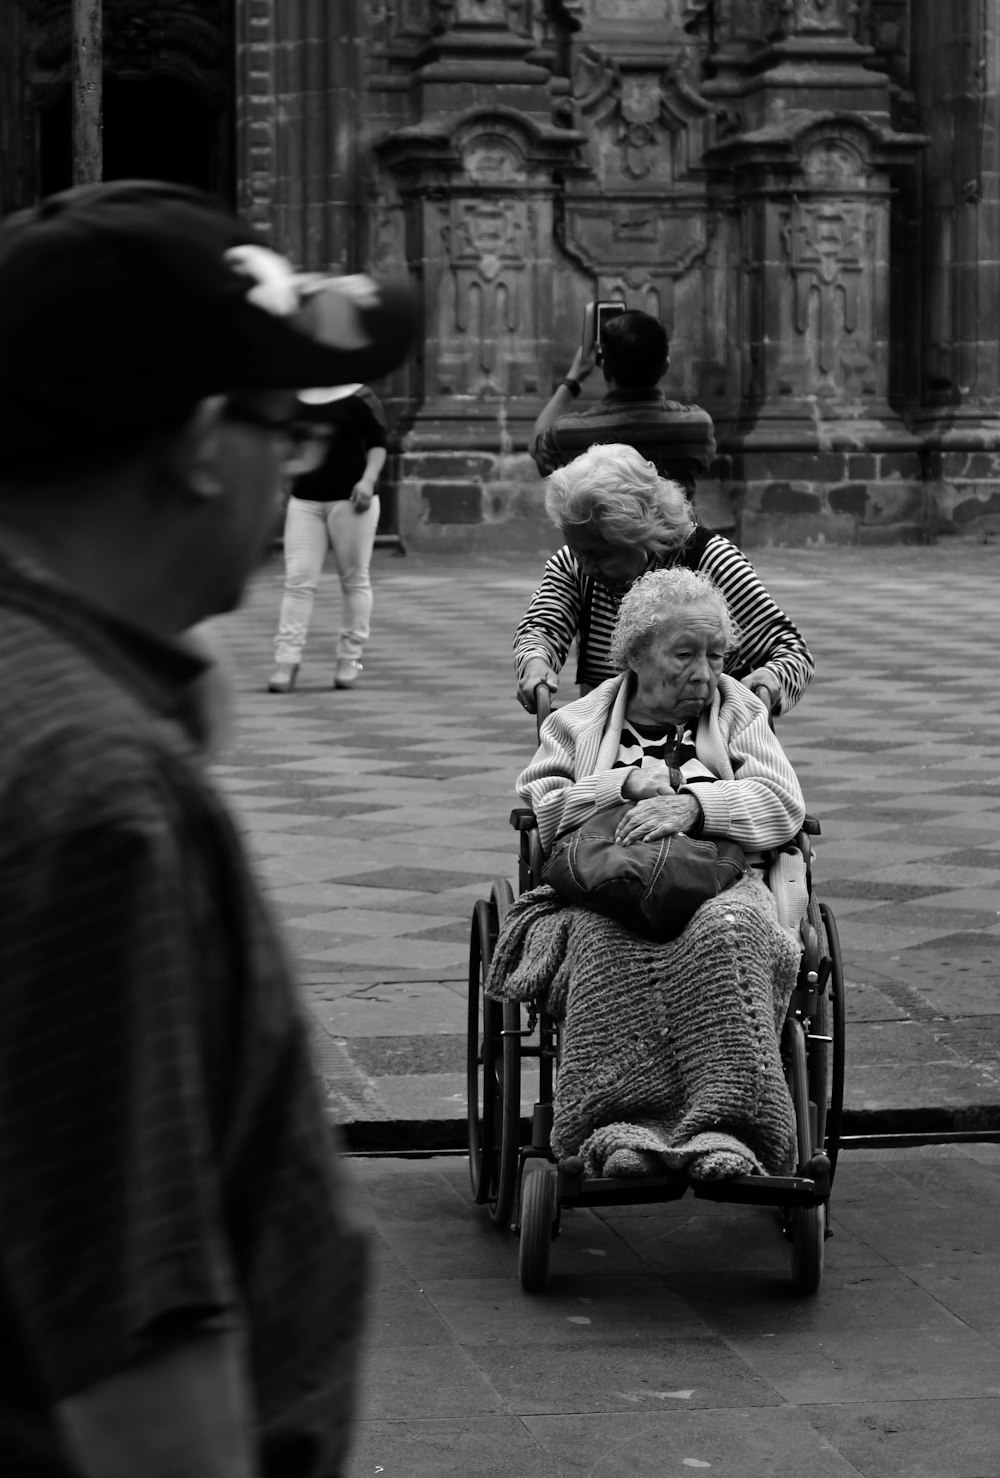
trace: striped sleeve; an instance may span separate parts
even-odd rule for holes
[[[758,669],[765,668],[774,675],[780,687],[780,697],[775,714],[787,713],[801,697],[814,673],[814,660],[800,632],[773,600],[750,562],[738,547],[722,535],[714,535],[708,543],[697,567],[713,580],[725,597],[742,636],[740,648],[726,660],[725,669],[729,675],[739,679]]]
[[[579,568],[568,547],[563,547],[547,560],[542,580],[515,632],[513,647],[517,675],[520,679],[529,660],[542,657],[555,671],[560,671],[579,628],[582,608],[582,597]]]

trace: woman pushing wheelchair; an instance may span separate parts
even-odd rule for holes
[[[622,595],[640,574],[658,568],[685,567],[706,574],[722,592],[741,633],[740,645],[727,651],[724,671],[762,695],[774,714],[787,713],[798,700],[813,676],[814,661],[797,627],[777,605],[740,549],[724,536],[698,526],[682,487],[660,476],[655,466],[629,445],[597,444],[546,479],[546,510],[567,542],[548,561],[540,584],[515,632],[514,645],[518,700],[533,712],[537,685],[558,688],[559,673],[575,638],[578,645],[577,679],[583,692],[615,674],[608,647]]]
[[[534,999],[565,1022],[552,1136],[556,1158],[579,1155],[591,1176],[643,1175],[678,1170],[702,1179],[787,1171],[795,1159],[795,1119],[782,1068],[778,1038],[800,965],[799,927],[808,899],[802,854],[790,846],[803,824],[804,804],[798,781],[769,723],[769,706],[725,670],[741,637],[724,595],[705,574],[680,566],[642,574],[622,597],[608,651],[617,673],[544,721],[537,755],[517,780],[518,795],[534,810],[542,851],[551,864],[564,841],[610,810],[620,857],[673,836],[740,845],[744,859],[735,882],[701,904],[676,937],[637,932],[599,909],[576,906],[550,886],[535,887],[514,904],[504,922],[490,970],[488,994],[500,999]]]

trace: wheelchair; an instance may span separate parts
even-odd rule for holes
[[[676,1200],[688,1193],[699,1199],[777,1208],[790,1249],[792,1287],[803,1296],[819,1289],[829,1228],[829,1202],[839,1154],[843,1108],[845,1013],[842,957],[835,918],[830,908],[816,899],[812,884],[812,837],[820,834],[820,822],[808,815],[794,844],[804,857],[808,889],[807,911],[801,923],[802,953],[796,982],[782,1028],[781,1057],[796,1124],[796,1165],[792,1175],[746,1174],[720,1180],[694,1180],[681,1172],[638,1178],[584,1178],[582,1161],[573,1155],[558,1163],[549,1145],[560,1056],[561,1023],[533,1002],[495,1001],[485,995],[485,985],[499,932],[515,895],[507,878],[494,880],[489,896],[476,901],[471,922],[468,983],[467,1078],[469,1167],[474,1201],[487,1209],[494,1224],[519,1236],[518,1277],[525,1292],[541,1292],[548,1281],[552,1246],[560,1231],[562,1211],[573,1208],[646,1204]],[[532,810],[516,807],[509,818],[519,837],[518,886],[521,893],[540,884],[543,855]],[[522,1081],[529,1067],[537,1085],[530,1121],[521,1121]],[[548,712],[548,688],[538,691],[538,732]]]

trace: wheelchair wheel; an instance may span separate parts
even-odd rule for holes
[[[827,1047],[830,1058],[829,1083],[829,1100],[820,1145],[824,1146],[831,1165],[831,1182],[835,1173],[840,1144],[844,1094],[845,1060],[845,989],[842,954],[835,917],[827,904],[820,904],[819,909],[826,938],[826,951],[831,961],[831,974],[824,1000],[826,1023],[822,1030],[833,1039]]]
[[[844,1059],[845,1045],[843,968],[835,920],[829,908],[810,897],[808,911],[809,922],[816,931],[821,951],[830,961],[830,976],[812,1021],[807,1049],[809,1092],[815,1123],[814,1141],[816,1149],[824,1149],[831,1163],[831,1183],[835,1172],[840,1139],[844,1086]]]
[[[526,1170],[523,1178],[521,1198],[518,1268],[521,1285],[528,1292],[542,1292],[548,1280],[551,1246],[555,1231],[557,1200],[554,1175],[544,1170]]]
[[[791,1241],[792,1257],[792,1281],[796,1292],[805,1295],[813,1294],[818,1290],[823,1272],[826,1225],[826,1204],[815,1206],[796,1206],[791,1208],[788,1219],[788,1233]]]
[[[520,1126],[520,1067],[519,1044],[520,1010],[517,1002],[496,1002],[485,996],[485,986],[500,926],[514,896],[507,880],[499,880],[493,887],[489,902],[477,900],[473,915],[470,942],[467,1035],[467,1108],[470,1175],[475,1203],[486,1204],[496,1225],[508,1224],[514,1205]]]
[[[785,1026],[783,1045],[787,1078],[796,1120],[798,1173],[805,1173],[815,1151],[823,1147],[816,1134],[816,1102],[810,1100],[810,1085],[806,1039],[802,1024],[797,1020],[787,1020]],[[793,1205],[785,1208],[783,1215],[785,1233],[791,1242],[791,1270],[793,1286],[799,1294],[812,1294],[817,1291],[822,1277],[826,1228],[826,1207],[825,1203],[816,1206]]]

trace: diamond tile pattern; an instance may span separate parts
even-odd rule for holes
[[[365,1040],[358,1066],[372,1092],[344,1095],[339,1116],[353,1124],[362,1098],[371,1117],[436,1120],[462,1128],[465,1084],[461,1071],[443,1073],[439,1038],[464,1032],[469,916],[496,876],[516,877],[516,840],[507,823],[514,777],[534,749],[533,726],[514,701],[509,637],[538,579],[543,559],[429,558],[378,550],[374,564],[375,608],[364,672],[351,692],[331,688],[340,596],[334,575],[325,576],[297,689],[287,696],[265,693],[281,579],[278,559],[260,573],[242,610],[213,624],[234,689],[233,733],[215,768],[243,826],[299,961],[306,1004],[349,1061],[352,1038]],[[817,841],[816,888],[841,922],[852,1021],[881,1026],[849,1043],[847,1103],[856,1114],[954,1106],[957,1082],[971,1110],[1000,1112],[1000,1066],[961,1023],[1000,1018],[1000,667],[995,640],[1000,547],[948,542],[932,548],[751,550],[758,572],[806,635],[817,659],[817,679],[778,730],[824,833]],[[913,1060],[904,1027],[935,1022],[939,1074],[897,1070]],[[421,991],[427,1000],[427,1051],[419,1049]],[[391,1041],[406,1036],[406,1074]],[[568,668],[561,699],[575,696]],[[392,1112],[380,1090],[392,1079]],[[408,993],[401,1017],[398,988]]]

